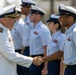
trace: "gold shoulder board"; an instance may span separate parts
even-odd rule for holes
[[[0,32],[3,32],[3,30],[4,29],[0,28]]]

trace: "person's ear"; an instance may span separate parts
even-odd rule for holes
[[[6,23],[6,18],[2,18],[3,22]]]
[[[4,21],[7,19],[3,18],[1,19]]]
[[[56,28],[58,28],[58,23],[55,24]]]
[[[72,20],[74,18],[71,16],[69,16],[69,20]]]

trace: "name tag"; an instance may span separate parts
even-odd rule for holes
[[[54,39],[53,41],[54,43],[58,43],[58,40]]]
[[[67,41],[71,41],[70,35],[68,39],[67,37]]]
[[[29,25],[29,22],[26,22],[26,25]]]
[[[38,32],[35,31],[34,34],[38,35]]]

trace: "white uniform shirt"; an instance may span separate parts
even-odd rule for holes
[[[44,52],[43,46],[48,45],[49,42],[51,38],[50,32],[46,26],[40,21],[36,26],[32,28],[31,32],[30,41],[30,55],[34,55],[43,54]]]
[[[14,42],[15,50],[20,49],[24,48],[23,47],[23,29],[24,21],[23,23],[22,19],[18,19],[20,20],[16,21],[15,25],[14,23],[14,28],[11,30],[12,38]]]
[[[59,50],[60,50],[60,48],[65,38],[65,35],[62,33],[61,32],[60,30],[58,31],[52,35],[52,38],[50,42],[47,47],[47,56],[52,54]]]
[[[0,24],[0,75],[15,75],[16,73],[16,64],[23,65],[21,66],[29,67],[32,63],[33,59],[19,54],[20,53],[15,53],[14,49],[15,51],[14,46],[12,42],[12,39],[10,34],[10,30],[5,27],[4,26]]]
[[[30,32],[32,28],[33,24],[34,23],[30,22],[30,15],[27,16],[27,18],[26,16],[24,20],[25,24],[23,28],[23,46],[25,47],[30,45],[29,39],[30,37]]]
[[[76,66],[76,23],[72,25],[66,32],[66,37],[64,43],[61,48],[62,51],[64,51],[64,61],[62,61],[66,64],[70,65],[74,65],[75,64]]]

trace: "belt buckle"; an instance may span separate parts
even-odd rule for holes
[[[68,65],[64,64],[64,68],[67,68],[67,66]]]
[[[28,56],[33,57],[31,55]]]

